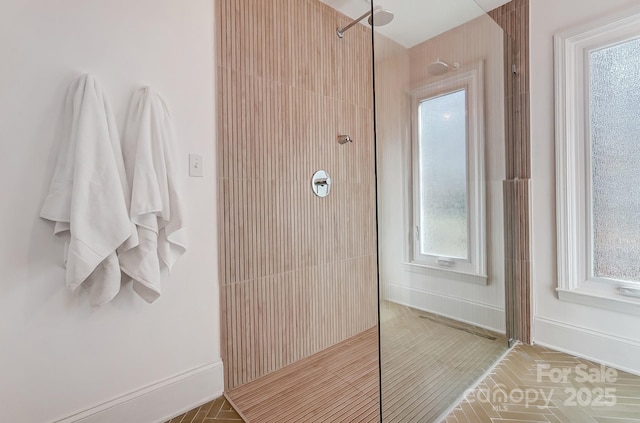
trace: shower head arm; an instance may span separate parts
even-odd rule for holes
[[[339,38],[343,38],[345,32],[356,24],[363,20],[365,18],[373,13],[377,10],[381,8],[381,6],[377,6],[373,11],[370,10],[365,13],[358,18],[354,20],[343,28],[337,28],[336,32]]]

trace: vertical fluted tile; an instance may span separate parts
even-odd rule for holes
[[[530,226],[529,185],[531,174],[529,91],[529,0],[514,0],[490,12],[490,16],[504,29],[509,38],[505,42],[505,59],[508,75],[505,93],[505,108],[512,112],[507,114],[505,126],[506,134],[507,179],[504,184],[505,244],[506,309],[512,321],[507,320],[507,329],[509,336],[527,343],[531,342],[531,330],[532,312],[531,308],[532,282],[530,247]],[[512,74],[511,64],[515,64],[516,74]]]
[[[335,35],[335,28],[350,20],[316,0],[217,0],[216,15],[220,29],[217,35],[218,94],[218,186],[220,214],[220,253],[226,389],[233,389],[374,326],[377,320],[376,292],[373,169],[372,91],[370,31],[358,25],[341,41]],[[331,195],[323,200],[313,196],[309,180],[317,168],[329,170],[334,182]],[[350,134],[357,142],[341,147],[336,142],[337,134]]]

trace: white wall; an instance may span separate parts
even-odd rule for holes
[[[597,19],[604,15],[637,6],[637,0],[562,0],[534,0],[530,2],[531,12],[530,33],[531,87],[532,203],[533,269],[535,304],[534,338],[535,342],[636,372],[640,374],[640,317],[571,303],[558,301],[555,289],[557,285],[556,265],[554,117],[553,35],[558,31]]]
[[[155,422],[220,394],[223,386],[220,358],[216,234],[214,123],[214,79],[213,2],[209,0],[3,0],[0,6],[0,176],[1,209],[0,230],[0,410],[1,420],[14,423],[26,422],[73,421],[93,415],[82,421]],[[130,94],[144,83],[156,87],[172,109],[181,152],[179,160],[186,164],[189,151],[204,154],[205,178],[195,179],[183,174],[189,226],[189,251],[179,261],[159,300],[150,306],[135,296],[127,286],[114,301],[96,311],[90,309],[86,295],[69,293],[64,287],[63,244],[53,236],[51,224],[37,217],[55,163],[55,136],[66,87],[79,73],[92,72],[105,88],[121,128]]]
[[[503,31],[489,16],[483,16],[407,50],[386,40],[381,36],[376,36],[376,84],[378,169],[380,272],[384,298],[395,302],[468,322],[500,332],[505,333],[504,252],[502,186],[505,174],[504,130]],[[410,169],[411,157],[409,90],[418,88],[434,80],[426,71],[427,66],[438,58],[450,63],[459,62],[463,68],[482,60],[484,64],[485,163],[487,223],[487,256],[488,284],[482,285],[460,280],[457,276],[446,278],[409,271],[403,263],[408,261],[408,234],[411,229],[409,208],[411,203]]]

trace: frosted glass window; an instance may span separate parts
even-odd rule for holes
[[[465,89],[420,101],[419,106],[419,123],[418,127],[419,145],[419,246],[421,254],[455,258],[467,259],[469,248],[467,192],[467,134],[466,111],[466,91]]]
[[[640,38],[613,46],[590,52],[590,110],[591,162],[592,268],[593,276],[628,281],[640,281]]]

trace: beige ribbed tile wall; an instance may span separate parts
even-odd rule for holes
[[[341,41],[335,34],[336,27],[350,20],[317,0],[216,0],[218,88],[218,174],[223,355],[227,390],[231,390],[375,326],[377,319],[375,204],[371,54],[371,33],[359,24],[350,30]],[[317,169],[326,169],[334,180],[329,197],[317,199],[311,189],[311,176]],[[342,147],[335,141],[338,134],[348,134],[356,141]]]
[[[529,0],[513,0],[504,5],[489,12],[490,16],[498,23],[512,40],[512,52],[508,58],[507,63],[516,65],[516,73],[509,82],[510,86],[507,89],[507,96],[512,98],[513,104],[511,109],[513,116],[511,131],[512,137],[507,144],[507,153],[510,159],[507,168],[507,179],[517,178],[522,179],[531,177],[530,142],[529,120],[530,122],[529,91]]]
[[[529,71],[529,0],[512,0],[512,1],[488,13],[505,31],[512,38],[505,43],[507,75],[511,74],[511,78],[506,78],[505,93],[506,91],[505,105],[508,112],[506,116],[506,130],[507,178],[504,182],[504,205],[506,225],[505,229],[505,263],[506,289],[507,328],[508,336],[531,344],[532,300],[532,267],[530,251],[530,195],[529,186],[531,174]],[[515,75],[512,71],[511,65],[515,65]]]

